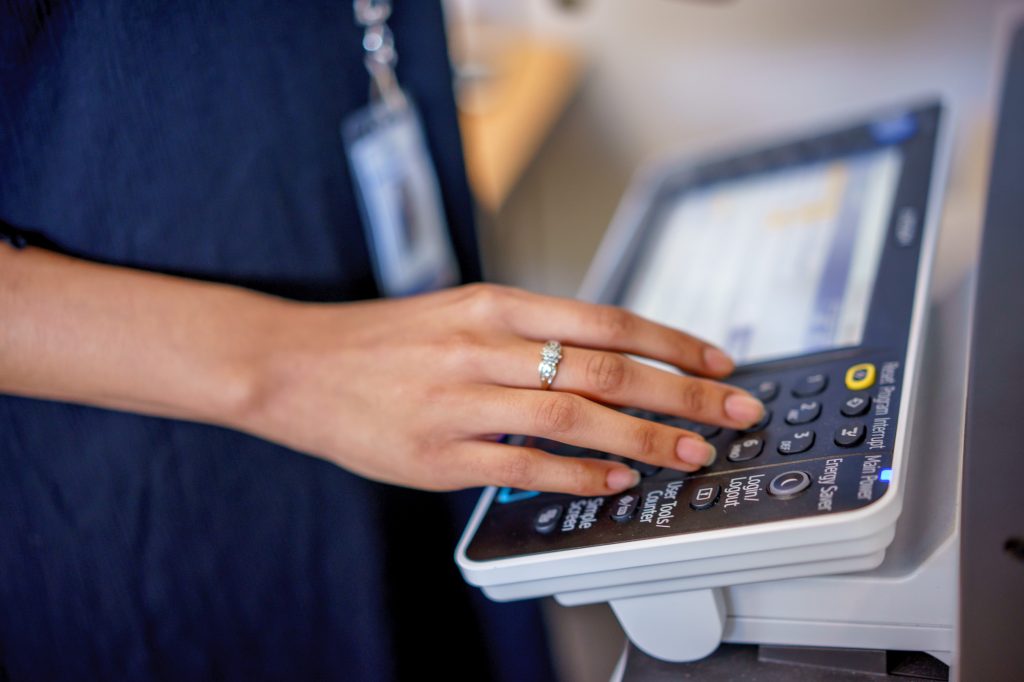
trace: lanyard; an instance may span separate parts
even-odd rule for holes
[[[382,101],[389,106],[402,106],[406,101],[397,81],[395,70],[397,59],[393,35],[386,22],[391,15],[392,5],[390,0],[354,0],[353,7],[356,23],[364,28],[362,43],[364,54],[364,63],[371,77],[371,98]]]

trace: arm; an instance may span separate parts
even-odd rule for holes
[[[763,407],[745,392],[708,379],[678,376],[629,360],[623,353],[645,355],[712,378],[729,373],[733,365],[720,351],[699,340],[616,309],[486,285],[473,285],[410,298],[345,304],[301,304],[231,287],[88,263],[37,249],[15,251],[0,245],[0,392],[90,404],[117,409],[212,423],[244,431],[332,461],[369,478],[426,489],[449,489],[490,484],[587,494],[609,494],[635,485],[636,474],[622,463],[554,456],[532,448],[494,443],[494,434],[513,433],[541,436],[690,472],[709,462],[715,450],[694,433],[624,415],[604,405],[633,405],[737,429],[759,420]],[[561,339],[566,350],[552,391],[536,390],[540,343],[549,338]]]

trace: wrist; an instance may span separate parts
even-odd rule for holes
[[[204,396],[192,404],[199,412],[196,419],[250,432],[264,411],[270,394],[269,368],[287,330],[293,328],[296,323],[294,319],[305,305],[249,292],[240,292],[242,300],[235,301],[230,307],[230,314],[217,314],[205,353],[207,357],[200,359],[200,364],[210,366],[210,371],[201,373],[203,388],[189,393]]]

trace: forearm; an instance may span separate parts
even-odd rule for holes
[[[17,251],[0,244],[0,392],[33,397],[69,401],[150,414],[219,423],[229,422],[245,406],[253,391],[254,338],[270,332],[276,309],[287,305],[284,301],[235,288],[86,262],[37,249]]]

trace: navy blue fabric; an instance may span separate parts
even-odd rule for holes
[[[0,665],[12,679],[403,679],[445,673],[456,679],[551,680],[541,624],[534,604],[494,605],[462,585],[450,555],[475,493],[431,495],[370,483],[331,464],[225,429],[44,401],[0,396]],[[344,301],[377,295],[337,129],[344,115],[366,104],[368,88],[350,2],[343,0],[280,2],[249,0],[95,3],[0,0],[0,218],[24,229],[32,241],[92,260],[241,285],[301,300]],[[399,2],[391,22],[400,54],[399,77],[421,108],[462,272],[468,281],[479,277],[470,198],[465,181],[439,4],[433,2]]]

